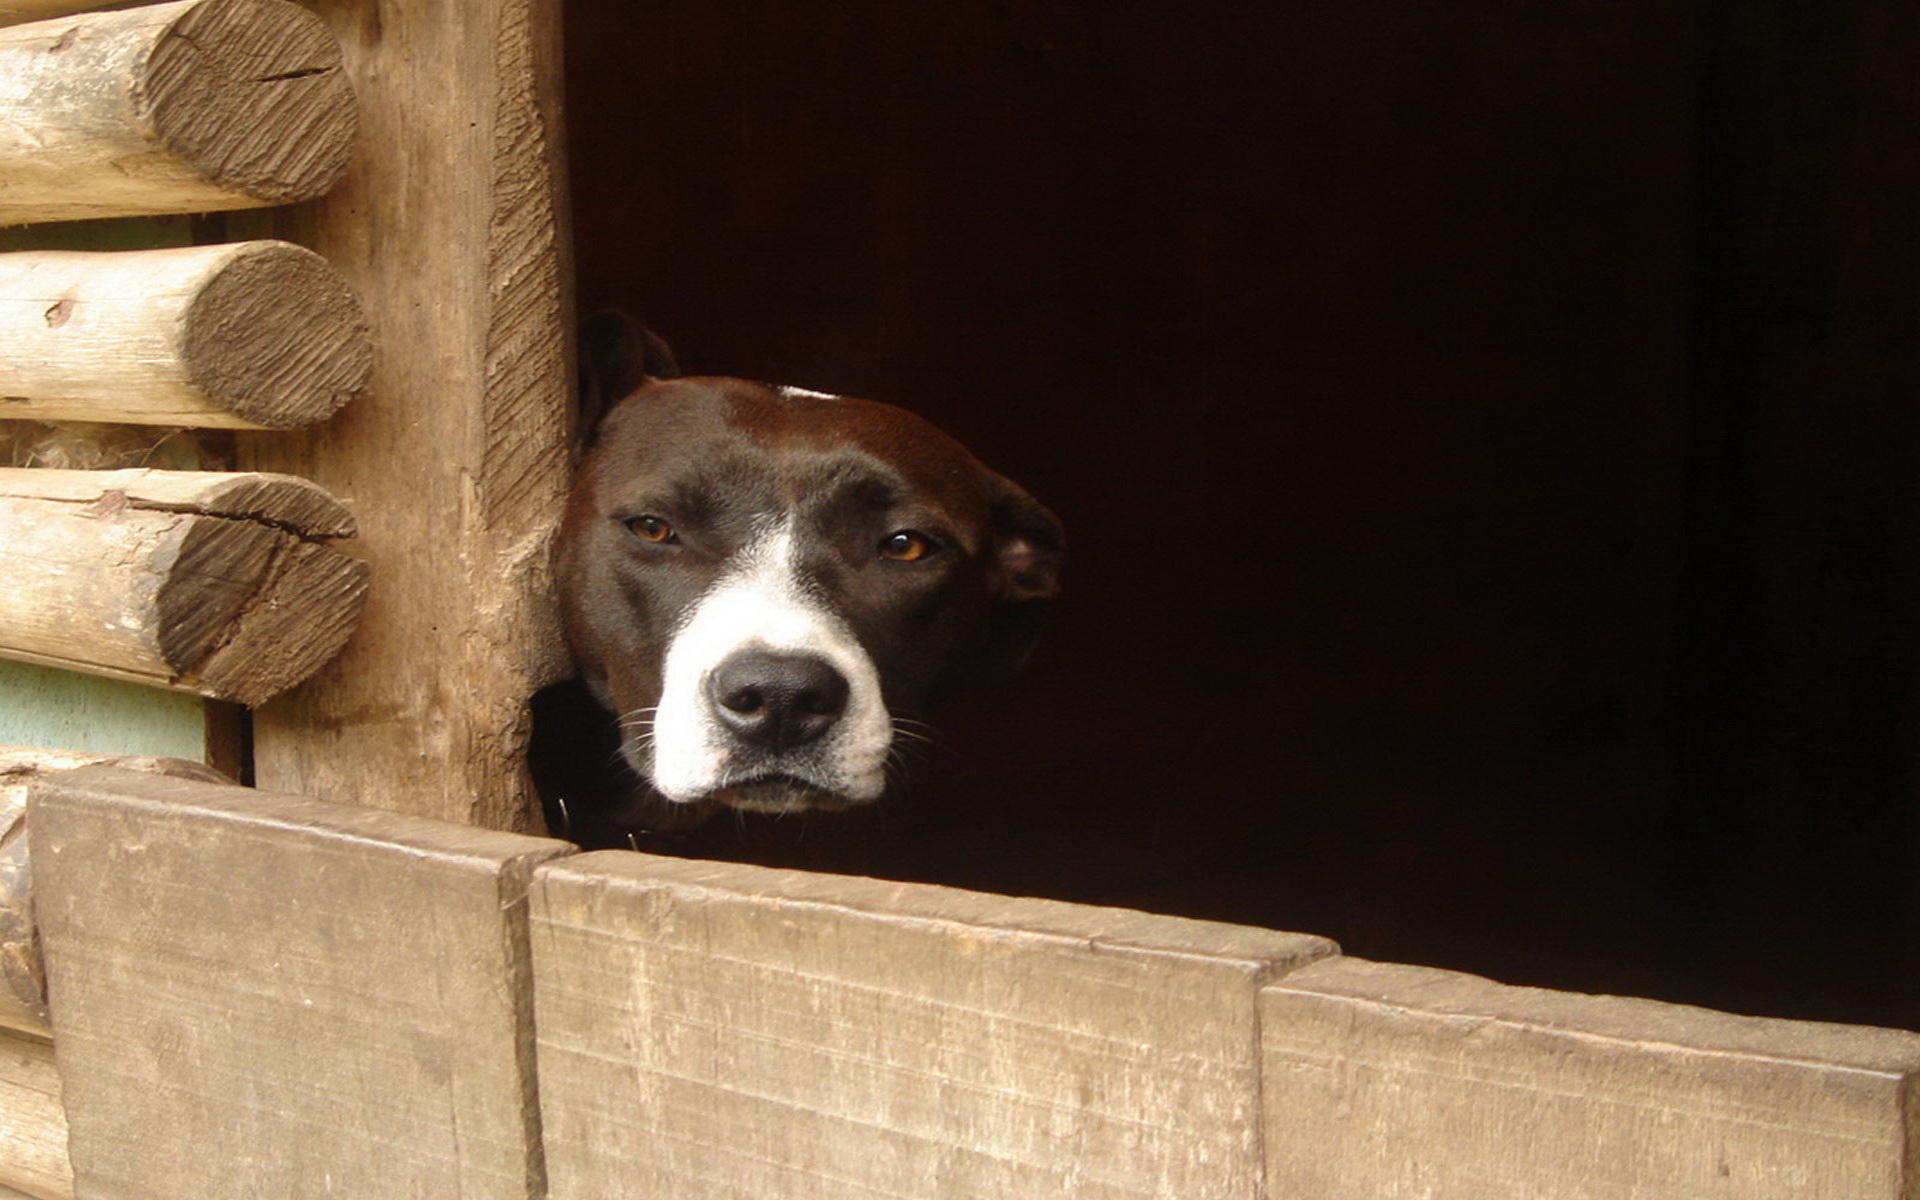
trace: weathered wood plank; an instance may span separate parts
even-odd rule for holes
[[[62,1103],[62,1090],[51,1044],[41,1039],[0,1032],[0,1196],[15,1194],[42,1200],[66,1200],[73,1195],[73,1176],[67,1153],[68,1127]]]
[[[32,876],[26,829],[27,804],[32,784],[53,773],[106,762],[121,768],[213,783],[228,783],[217,771],[195,762],[176,759],[137,757],[0,745],[0,1026],[35,1037],[48,1037],[44,968],[32,905]]]
[[[224,428],[293,428],[324,419],[365,388],[372,364],[367,324],[350,289],[315,253],[284,242],[258,242],[121,253],[29,252],[0,255],[0,416]]]
[[[0,29],[0,224],[110,216],[221,210],[301,200],[325,192],[343,173],[355,138],[355,108],[336,47],[319,21],[288,0],[182,0],[176,3],[63,17]]]
[[[90,767],[52,777],[37,787],[28,823],[77,1190],[95,1197],[248,1196],[460,1197],[522,1200],[540,1193],[539,1157],[533,1107],[523,892],[533,866],[572,849],[562,843],[291,797]]]
[[[567,488],[571,387],[568,268],[561,158],[558,0],[417,0],[375,8],[354,0],[318,0],[315,7],[339,41],[360,100],[364,129],[353,168],[339,188],[312,204],[227,218],[236,235],[281,237],[315,248],[346,277],[365,304],[380,347],[367,403],[348,406],[320,431],[237,436],[241,466],[297,474],[353,499],[364,531],[359,545],[379,581],[353,644],[306,685],[256,714],[256,773],[262,785],[503,828],[537,828],[539,818],[524,768],[528,697],[566,670],[549,594],[547,548]]]
[[[541,1097],[552,1195],[558,1200],[642,1197],[856,1200],[886,1196],[1246,1199],[1259,1191],[1259,1079],[1254,1001],[1260,983],[1333,949],[1317,938],[928,887],[610,852],[574,857],[537,872],[531,902]]]
[[[1337,959],[1311,965],[1268,986],[1261,1001],[1270,1197],[1276,1200],[1413,1200],[1417,1197],[1467,1197],[1480,1200],[1910,1200],[1920,1193],[1915,1093],[1920,1077],[1920,1035],[1888,1030],[1745,1017],[1648,1001],[1517,988],[1427,968]]]
[[[332,550],[324,540],[352,531],[351,520],[334,500],[304,481],[288,477],[142,471],[74,472],[0,468],[0,601],[0,655],[256,705],[304,678],[338,650],[352,632],[367,590],[367,565]]]

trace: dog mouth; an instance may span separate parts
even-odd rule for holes
[[[770,773],[724,784],[702,798],[742,811],[779,814],[806,811],[839,811],[855,806],[856,801],[811,781],[790,774]]]

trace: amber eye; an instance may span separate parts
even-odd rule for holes
[[[675,535],[671,525],[663,519],[649,514],[628,519],[624,523],[629,532],[639,539],[652,543],[662,544],[674,541]]]
[[[935,551],[935,543],[928,536],[912,530],[894,532],[880,542],[880,552],[883,557],[894,561],[911,562],[926,558]]]

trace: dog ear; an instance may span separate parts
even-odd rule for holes
[[[1060,595],[1066,552],[1064,528],[1058,518],[1023,489],[1000,476],[991,476],[989,492],[992,542],[994,607],[989,615],[984,647],[976,662],[979,677],[989,682],[1006,681],[1022,669],[1038,642],[1054,600]]]
[[[1016,484],[995,475],[989,493],[991,528],[999,573],[996,589],[1003,600],[1025,603],[1053,600],[1059,594],[1065,554],[1065,536],[1062,524],[1052,512]]]
[[[667,343],[623,311],[607,310],[583,320],[579,330],[579,426],[581,443],[589,442],[605,412],[650,380],[675,378],[680,372]]]

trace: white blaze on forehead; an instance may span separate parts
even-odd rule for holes
[[[782,386],[777,389],[782,398],[792,399],[840,400],[844,398],[838,395],[803,388],[788,386]]]
[[[841,620],[808,591],[799,576],[796,541],[790,521],[769,527],[739,552],[712,588],[695,603],[669,645],[664,661],[662,694],[654,725],[652,777],[655,787],[670,800],[693,801],[731,783],[768,771],[796,775],[854,801],[877,799],[884,785],[884,766],[892,732],[874,663]],[[707,697],[707,678],[732,654],[750,648],[817,655],[838,670],[850,686],[846,710],[820,742],[790,753],[794,763],[744,755],[718,720]]]

